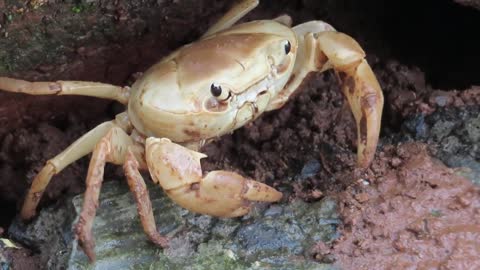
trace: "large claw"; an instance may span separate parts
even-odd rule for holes
[[[350,37],[342,33],[336,32],[324,32],[318,36],[317,40],[323,53],[326,55],[334,70],[341,84],[341,88],[347,99],[356,121],[357,127],[357,149],[358,165],[363,168],[368,167],[373,159],[378,141],[380,132],[382,111],[384,102],[381,88],[374,74],[369,65],[364,58],[365,53],[356,41]]]
[[[380,85],[365,58],[365,53],[357,42],[352,38],[345,34],[337,32],[329,24],[319,21],[312,21],[293,27],[299,41],[297,57],[293,72],[293,78],[287,85],[286,89],[280,99],[272,104],[273,109],[280,107],[297,88],[309,72],[316,71],[324,71],[333,68],[340,82],[342,90],[346,97],[356,120],[358,141],[357,148],[357,166],[364,168],[368,167],[373,160],[380,132],[383,103],[383,96]]]
[[[207,156],[174,143],[167,139],[148,138],[146,142],[146,160],[154,182],[160,184],[170,198],[179,205],[193,212],[220,217],[235,217],[247,214],[253,201],[275,202],[281,199],[282,194],[273,188],[259,182],[245,178],[238,174],[227,171],[212,171],[203,177],[200,163],[200,159]]]

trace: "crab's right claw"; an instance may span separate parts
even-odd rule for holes
[[[269,186],[228,171],[212,171],[203,177],[200,163],[200,159],[207,156],[174,143],[167,139],[148,138],[146,142],[146,160],[154,182],[160,184],[170,198],[179,205],[193,212],[220,217],[233,217],[245,215],[249,212],[253,201],[275,202],[281,199],[282,194],[273,188]]]

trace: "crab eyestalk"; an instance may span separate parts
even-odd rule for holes
[[[174,143],[167,139],[147,138],[146,143],[146,160],[154,182],[160,184],[170,198],[179,205],[193,212],[220,217],[235,217],[244,215],[248,213],[254,201],[275,202],[282,198],[282,194],[270,186],[244,177],[236,173],[227,171],[213,171],[203,176],[200,163],[200,159],[207,156]]]

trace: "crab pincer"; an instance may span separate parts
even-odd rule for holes
[[[228,171],[212,171],[207,174],[203,175],[199,160],[207,155],[189,149],[164,138],[148,138],[146,142],[146,159],[153,181],[161,186],[169,197],[179,205],[191,211],[218,217],[235,217],[247,214],[252,206],[252,201],[276,202],[282,198],[282,193],[269,186],[242,176],[236,173]]]

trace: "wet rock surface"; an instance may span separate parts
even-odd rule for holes
[[[480,185],[480,106],[471,106],[469,107],[445,108],[439,109],[429,115],[420,114],[409,118],[403,125],[404,130],[411,136],[411,139],[424,141],[429,144],[433,154],[441,160],[448,166],[453,168],[457,168],[460,173],[474,182]]]
[[[63,220],[67,215],[68,204],[76,210],[71,213],[79,213],[83,196],[74,197],[73,201],[67,201],[61,209],[52,208],[46,209],[26,231],[20,232],[18,226],[23,227],[18,221],[9,229],[12,237],[22,237],[28,241],[34,242],[38,249],[51,249],[41,253],[50,254],[63,254],[63,256],[53,256],[49,259],[47,269],[57,269],[65,267],[69,269],[227,269],[333,269],[331,265],[317,262],[312,259],[311,249],[319,241],[327,243],[338,237],[337,227],[340,223],[335,201],[329,197],[310,205],[300,200],[268,206],[259,204],[249,216],[235,219],[218,219],[207,216],[190,213],[171,202],[157,186],[149,185],[158,230],[170,238],[170,248],[163,250],[150,243],[142,229],[134,200],[125,183],[108,182],[103,187],[93,232],[96,238],[96,247],[97,261],[90,265],[86,256],[72,239],[71,227],[72,219]],[[46,239],[55,234],[59,237]],[[50,230],[59,230],[54,234]]]

